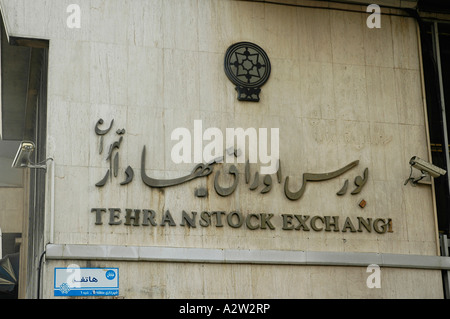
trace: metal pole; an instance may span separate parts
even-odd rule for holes
[[[40,299],[40,293],[41,287],[40,289],[41,279],[41,271],[43,258],[46,253],[46,251],[44,250],[41,255],[39,259],[38,269],[37,280],[37,299]]]
[[[449,275],[449,271],[443,270],[443,276],[444,292],[444,296],[446,299],[450,299],[450,286]],[[440,238],[441,246],[441,255],[447,257],[449,256],[448,241],[447,235],[443,234]]]
[[[445,155],[447,170],[447,182],[450,191],[450,174],[448,171],[450,167],[450,160],[448,136],[447,126],[447,122],[445,104],[445,100],[443,82],[441,64],[440,48],[439,41],[438,24],[435,20],[433,28],[433,41],[435,48],[435,55],[437,66],[440,94],[440,105],[442,114],[443,124],[443,130],[444,140],[443,151]],[[450,286],[450,279],[448,271],[444,271],[443,274],[444,288],[445,298],[450,299],[450,294],[449,290]],[[448,249],[448,240],[446,235],[442,235],[441,246],[442,252],[445,256],[449,256]]]
[[[440,103],[443,121],[443,129],[444,141],[443,150],[445,154],[446,161],[447,171],[450,169],[449,146],[447,126],[447,122],[445,106],[445,101],[443,84],[441,64],[440,49],[439,42],[438,27],[438,23],[434,22],[433,32],[435,47],[436,47],[435,54],[436,61],[437,65],[439,82],[440,96]],[[447,173],[447,181],[450,190],[450,174]]]

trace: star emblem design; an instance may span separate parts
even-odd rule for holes
[[[247,47],[243,53],[234,52],[235,61],[229,64],[236,68],[235,75],[239,77],[244,76],[246,79],[247,83],[251,83],[253,78],[261,79],[261,75],[260,70],[266,65],[259,62],[260,54],[258,53],[251,54]]]
[[[238,100],[243,101],[258,102],[261,91],[261,86],[265,84],[270,76],[271,70],[270,61],[265,51],[256,44],[248,42],[239,42],[230,46],[225,53],[224,70],[226,75],[231,82],[237,86],[235,88],[238,93]]]

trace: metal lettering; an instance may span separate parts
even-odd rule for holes
[[[211,225],[211,214],[209,212],[205,211],[203,211],[200,215],[200,220],[199,222],[200,226],[205,227],[207,227]]]
[[[331,179],[339,176],[343,174],[354,167],[358,165],[359,160],[352,162],[344,167],[335,171],[327,173],[320,174],[306,173],[303,174],[303,182],[301,188],[296,192],[291,192],[289,189],[289,176],[286,177],[285,182],[284,189],[286,197],[291,200],[298,200],[303,194],[305,190],[306,185],[308,181],[323,181]]]
[[[297,230],[303,229],[305,231],[310,231],[309,227],[306,225],[306,221],[308,220],[310,216],[308,215],[302,216],[304,215],[294,215],[295,218],[299,221],[299,225],[294,229]]]
[[[354,181],[354,182],[357,187],[357,188],[350,193],[353,195],[360,193],[363,187],[366,183],[368,179],[368,169],[367,167],[364,171],[363,176],[365,177],[357,176]]]
[[[133,220],[133,225],[135,226],[139,226],[139,221],[140,211],[139,209],[135,209],[134,211],[134,215],[132,215],[133,211],[132,209],[126,209],[126,213],[124,226],[125,225],[131,225],[131,220]]]
[[[266,187],[262,190],[261,191],[262,194],[266,193],[270,191],[272,187],[272,179],[270,175],[266,175],[264,178],[263,182]]]
[[[171,215],[169,210],[166,210],[162,219],[160,226],[165,226],[166,223],[169,223],[169,226],[176,226],[176,225]]]
[[[226,188],[222,187],[218,184],[218,177],[221,171],[217,171],[215,175],[214,183],[214,187],[216,191],[217,194],[224,197],[229,195],[233,193],[235,190],[239,181],[239,173],[235,165],[231,165],[229,169],[229,173],[234,175],[235,179],[231,187]]]
[[[155,216],[156,214],[154,210],[150,210],[144,209],[143,212],[143,220],[142,225],[145,226],[149,226],[150,224],[153,226],[157,226],[157,224],[155,220]]]
[[[271,229],[275,229],[275,228],[271,222],[270,223],[270,219],[275,215],[271,214],[267,214],[263,213],[259,215],[261,215],[261,229],[266,229],[267,227],[267,226]]]
[[[387,232],[391,232],[391,233],[393,232],[392,225],[392,219],[389,218],[387,224],[388,224],[388,228]]]
[[[245,228],[250,230],[265,229],[275,230],[279,222],[283,230],[297,230],[310,231],[343,232],[361,233],[366,231],[370,234],[373,230],[378,234],[393,233],[392,218],[350,217],[346,216],[342,226],[340,221],[341,216],[300,215],[292,214],[281,214],[278,217],[271,213],[251,213],[245,214],[238,211],[227,212],[223,211],[212,211],[214,212],[203,211],[199,214],[195,211],[188,212],[182,210],[181,215],[177,215],[176,222],[169,210],[161,213],[161,222],[157,224],[157,214],[154,210],[148,209],[132,209],[128,208],[124,209],[125,214],[121,215],[122,210],[119,208],[103,208],[92,208],[90,211],[95,214],[95,225],[103,225],[103,214],[109,211],[109,225],[118,225],[123,224],[127,226],[150,226],[175,226],[179,225],[185,227],[192,228],[196,228],[197,224],[197,215],[199,218],[199,225],[202,227],[208,227],[214,225],[217,227],[223,227],[225,222],[224,217],[229,227],[236,228],[240,228],[245,224]]]
[[[120,220],[116,221],[116,219],[120,218],[121,209],[119,208],[109,208],[110,215],[109,224],[110,225],[120,225],[122,222],[122,220]]]
[[[362,232],[363,231],[361,226],[362,226],[369,232],[371,232],[372,228],[372,218],[367,218],[367,220],[366,220],[362,217],[357,217],[358,221],[358,232]]]
[[[321,221],[324,225],[325,221],[324,218],[320,216],[313,216],[311,219],[310,224],[311,228],[315,231],[320,231],[324,228],[321,228],[317,227],[316,222],[317,219],[321,220]]]
[[[113,118],[110,125],[108,129],[102,130],[98,127],[98,126],[104,123],[104,120],[100,118],[97,122],[95,126],[95,131],[97,135],[101,136],[100,139],[99,154],[102,154],[103,150],[103,135],[107,134],[111,129],[114,121],[114,119]]]
[[[102,212],[106,212],[106,208],[92,208],[91,211],[96,213],[96,220],[95,225],[102,225],[102,218],[101,214]]]
[[[350,231],[351,232],[356,232],[356,230],[354,226],[349,217],[347,217],[344,224],[342,231],[342,232],[346,232],[349,227]]]
[[[207,164],[200,164],[196,165],[190,174],[179,178],[165,180],[152,178],[148,176],[145,171],[146,169],[146,149],[144,145],[142,152],[141,159],[141,178],[145,185],[154,188],[161,188],[178,185],[191,180],[201,177],[207,176],[212,173],[213,170],[212,165],[216,163]]]
[[[376,233],[382,234],[386,232],[388,228],[388,224],[385,220],[381,218],[377,218],[373,223],[373,227]],[[379,223],[382,222],[381,229],[379,227]]]
[[[244,219],[241,213],[237,211],[236,211],[229,213],[227,216],[227,221],[229,226],[234,228],[238,228],[241,227],[244,221]],[[233,223],[233,216],[237,216],[238,221],[235,225],[235,223]]]
[[[215,211],[210,215],[216,215],[216,219],[217,223],[216,222],[216,227],[223,227],[222,221],[221,217],[226,213],[222,211]]]
[[[348,179],[346,179],[343,186],[337,193],[338,196],[342,196],[346,194],[348,186]]]
[[[95,133],[100,136],[103,135],[107,134],[111,129],[114,122],[114,119],[112,119],[110,124],[109,128],[105,129],[106,130],[101,130],[98,126],[104,123],[104,121],[101,117],[97,122],[95,126]]]
[[[183,226],[187,225],[185,223],[186,220],[188,226],[194,228],[196,228],[195,220],[197,213],[196,211],[192,212],[192,219],[183,209],[182,214],[182,221],[180,225]]]
[[[283,224],[282,229],[285,230],[293,230],[294,228],[294,226],[292,222],[293,216],[294,215],[288,214],[282,214],[281,217],[282,215]]]
[[[257,189],[260,183],[259,178],[259,173],[260,172],[256,171],[254,176],[254,180],[252,184],[249,189],[252,190],[253,190]]]
[[[259,216],[256,214],[248,214],[246,218],[246,225],[248,229],[253,230],[260,228],[260,226],[259,224],[253,225],[251,224],[250,219],[253,218],[257,218],[255,219],[259,220]]]
[[[331,231],[331,227],[335,228],[333,230],[333,231],[338,232],[339,230],[339,216],[324,216],[325,220],[325,231]],[[333,222],[330,221],[331,218],[333,218]]]
[[[126,185],[130,183],[133,179],[134,177],[134,173],[133,169],[129,166],[125,169],[126,178],[122,183],[121,181],[120,185]]]
[[[149,177],[146,171],[146,146],[144,145],[142,149],[141,158],[141,178],[144,184],[152,188],[163,188],[182,184],[189,181],[202,177],[208,177],[213,171],[213,165],[224,162],[224,156],[219,156],[205,164],[201,163],[194,167],[190,174],[176,178],[170,179],[160,179]],[[285,196],[290,200],[298,200],[303,196],[308,182],[326,181],[340,176],[359,164],[359,160],[356,160],[337,170],[326,173],[303,173],[302,178],[302,185],[297,191],[293,192],[289,189],[289,176],[285,177],[284,188]],[[108,180],[118,176],[119,166],[119,149],[123,141],[123,136],[125,133],[125,129],[119,129],[115,132],[121,137],[110,145],[107,157],[107,161],[109,161],[109,168],[101,180],[95,184],[98,187],[104,187]],[[264,186],[260,193],[265,194],[271,191],[273,184],[273,179],[272,174],[276,174],[277,182],[281,183],[283,178],[281,170],[280,160],[277,158],[276,169],[272,170],[260,178],[258,170],[254,175],[253,181],[248,189],[255,190],[262,184]],[[222,187],[219,183],[220,170],[216,172],[214,180],[214,187],[217,194],[221,196],[229,196],[236,190],[239,182],[239,172],[235,165],[231,165],[227,173],[234,175],[234,180],[231,186],[227,187]],[[113,128],[114,118],[111,122],[108,128],[103,130],[98,127],[104,123],[103,119],[99,119],[95,126],[95,132],[101,138],[100,145],[100,155],[103,150],[103,137]],[[354,180],[356,187],[351,194],[354,195],[360,193],[368,178],[368,167],[363,172],[363,177],[357,176]],[[244,132],[242,128],[237,129],[239,134],[235,134],[237,130],[227,128],[227,137],[230,130],[230,136],[251,136],[253,142],[253,135],[256,139],[256,132],[254,130]],[[125,173],[126,177],[119,185],[125,185],[129,184],[133,181],[135,173],[131,166],[127,166]],[[227,152],[228,156],[234,154],[238,159],[238,163],[244,163],[242,152],[238,149],[230,150],[228,147]],[[249,159],[245,163],[245,183],[250,184],[251,177]],[[195,196],[202,198],[209,196],[205,186],[195,190]],[[199,131],[195,129],[197,123],[202,121],[194,120],[194,138],[197,134],[196,140],[201,139],[201,126]],[[347,192],[348,182],[346,179],[344,185],[336,194],[342,196]],[[197,150],[194,157],[196,163],[201,162],[201,155],[199,158]],[[252,159],[253,153],[249,153],[251,163],[256,162],[256,160]],[[260,129],[260,132],[264,137],[266,133]],[[194,143],[194,152],[198,145]],[[265,166],[261,172],[267,172]],[[217,226],[221,227],[220,221]],[[265,154],[264,158],[269,157]]]
[[[108,169],[105,175],[102,180],[99,181],[99,182],[95,184],[95,186],[100,187],[104,186],[106,183],[108,179],[110,174],[110,170]]]

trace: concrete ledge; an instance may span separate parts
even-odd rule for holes
[[[129,261],[172,262],[205,263],[240,264],[303,265],[342,266],[355,266],[366,267],[371,264],[376,264],[381,267],[420,269],[450,270],[450,257],[396,254],[374,253],[339,252],[284,251],[280,250],[246,250],[224,249],[188,248],[136,246],[83,245],[49,244],[46,248],[46,259],[53,260],[106,260]]]

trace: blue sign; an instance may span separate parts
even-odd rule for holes
[[[54,268],[54,296],[115,296],[119,294],[119,268],[90,268],[68,267],[66,268]]]

